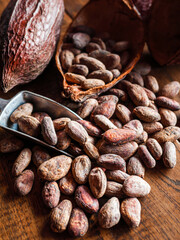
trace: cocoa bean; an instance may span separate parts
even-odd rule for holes
[[[101,37],[93,37],[91,41],[97,44],[102,48],[100,49],[106,50],[106,46],[103,40],[101,38],[103,37],[99,38]]]
[[[137,144],[141,144],[146,143],[147,139],[148,139],[148,135],[146,131],[143,131],[141,135],[135,139],[135,141]]]
[[[77,84],[81,84],[81,82],[86,80],[87,79],[83,76],[78,74],[67,72],[66,74],[65,72],[65,77],[68,82]]]
[[[25,116],[31,115],[31,114],[33,110],[33,105],[30,103],[26,103],[21,105],[11,114],[10,119],[10,121],[14,123],[15,121],[16,123],[18,119],[22,116],[27,115]]]
[[[144,80],[145,84],[145,87],[155,93],[157,93],[159,90],[159,85],[157,79],[153,76],[149,75],[145,77],[145,82]]]
[[[98,99],[97,99],[99,104],[103,104],[101,103],[108,101],[113,101],[115,104],[119,101],[117,96],[113,95],[106,95],[98,97]]]
[[[149,99],[149,100],[154,101],[156,99],[156,95],[150,90],[146,88],[143,88],[147,95]]]
[[[163,161],[164,165],[168,168],[174,168],[176,164],[176,148],[174,144],[175,143],[169,142],[165,142],[163,149]]]
[[[31,190],[33,185],[34,179],[34,173],[30,170],[26,170],[22,172],[15,180],[14,184],[14,188],[15,192],[17,192],[19,195],[24,196],[28,194]]]
[[[88,34],[80,32],[76,32],[78,33],[74,33],[72,37],[72,41],[75,48],[81,49],[85,48],[90,41],[90,36]]]
[[[73,52],[72,52],[69,50],[63,50],[61,53],[60,59],[61,57],[61,62],[63,69],[67,70],[71,67],[73,62],[74,56]]]
[[[87,99],[78,110],[77,113],[80,117],[84,119],[85,118],[89,116],[93,110],[94,108],[98,106],[98,103],[96,99]]]
[[[139,61],[141,62],[138,62],[134,68],[134,72],[135,71],[142,75],[146,75],[150,73],[151,69],[151,65],[148,63],[144,61]]]
[[[124,125],[123,128],[123,129],[127,129],[135,131],[138,138],[141,134],[142,136],[143,131],[143,127],[140,121],[138,120],[131,120],[131,121]]]
[[[107,92],[116,96],[122,101],[126,101],[128,97],[126,93],[124,91],[117,88],[112,88]]]
[[[146,167],[150,168],[154,168],[156,165],[156,161],[150,153],[145,145],[140,145],[138,149],[138,154],[140,158],[144,163],[146,166]]]
[[[81,58],[80,59],[80,64],[82,64],[86,66],[87,66],[90,71],[103,70],[107,69],[106,68],[104,64],[100,61],[92,57],[83,57]]]
[[[70,201],[66,199],[59,203],[59,205],[53,209],[52,210],[50,214],[50,225],[53,232],[58,232],[60,233],[66,230],[71,214],[72,210],[72,205],[71,201]]]
[[[109,197],[113,197],[122,198],[126,195],[124,193],[122,190],[123,185],[119,183],[111,181],[107,181],[107,186],[105,194],[105,196]]]
[[[47,113],[43,112],[34,112],[32,115],[33,117],[37,119],[41,124],[43,122],[41,121],[45,118],[43,117],[49,117],[49,115]]]
[[[91,78],[83,80],[81,82],[81,87],[86,90],[97,87],[100,87],[105,85],[105,82],[99,79],[89,79]]]
[[[161,96],[160,96],[156,98],[155,103],[160,107],[166,108],[171,110],[174,111],[179,110],[180,108],[180,104],[176,101],[167,97]]]
[[[168,141],[173,142],[178,139],[180,138],[180,128],[175,126],[169,126],[171,127],[167,127],[158,132],[154,134],[153,135],[152,137],[156,139],[159,143],[163,143]]]
[[[60,118],[53,120],[53,123],[55,131],[58,131],[64,129],[67,123],[71,121],[71,119],[69,118],[63,117],[65,118]]]
[[[138,176],[136,176],[132,175],[125,179],[124,183],[123,184],[123,190],[126,195],[130,197],[143,197],[149,194],[151,189],[150,185],[144,180]]]
[[[69,172],[66,176],[60,179],[59,183],[59,187],[61,192],[66,195],[72,195],[74,192],[76,188],[77,184],[74,179],[71,172]]]
[[[77,122],[81,124],[86,130],[90,136],[98,137],[100,136],[102,132],[101,129],[100,129],[94,125],[94,124],[89,121],[83,120],[78,120]]]
[[[95,115],[94,118],[95,123],[102,129],[105,131],[109,130],[110,129],[117,129],[117,128],[108,118],[103,115]]]
[[[2,138],[0,141],[0,152],[3,153],[8,153],[18,151],[22,149],[24,145],[24,142],[21,140],[13,136],[7,136],[9,137]]]
[[[128,174],[132,175],[136,175],[142,178],[144,178],[145,174],[145,168],[142,163],[138,156],[134,156],[130,158],[127,165],[127,170]]]
[[[69,136],[76,141],[83,144],[84,143],[86,142],[88,138],[88,134],[84,127],[79,123],[75,121],[70,121],[66,126],[66,130]]]
[[[146,143],[148,149],[152,155],[155,159],[156,160],[160,160],[161,157],[163,152],[162,149],[161,145],[158,143],[156,139],[150,138],[149,138]]]
[[[161,119],[160,114],[151,108],[142,106],[137,106],[139,107],[134,108],[133,113],[141,120],[145,122],[155,122],[160,120]]]
[[[119,69],[112,69],[111,71],[113,75],[113,78],[118,78],[119,77],[121,73],[120,73]]]
[[[31,116],[22,116],[17,120],[19,129],[23,132],[31,136],[37,137],[39,135],[40,131],[40,122],[35,118]]]
[[[87,44],[86,48],[86,52],[89,53],[96,50],[100,50],[101,48],[97,43],[91,42]]]
[[[80,64],[80,58],[83,57],[88,57],[88,54],[86,53],[81,53],[77,55],[76,55],[73,62],[75,64]]]
[[[67,150],[68,152],[74,156],[77,156],[85,154],[84,153],[82,149],[78,146],[75,144],[71,142],[71,143],[68,149]]]
[[[117,119],[110,119],[111,122],[118,128],[122,128],[122,126],[121,122]],[[107,128],[105,131],[108,130]]]
[[[86,77],[88,75],[89,71],[88,67],[84,65],[80,64],[73,64],[69,69],[68,67],[68,72],[76,74],[82,75]]]
[[[42,197],[44,202],[46,206],[50,208],[54,208],[58,205],[60,197],[60,191],[57,183],[55,182],[45,182],[45,184],[42,191]]]
[[[83,147],[83,149],[88,156],[92,159],[95,160],[99,157],[99,154],[98,149],[94,146],[95,145],[88,141],[86,142],[85,143]]]
[[[164,127],[173,126],[175,126],[177,123],[177,119],[176,114],[172,111],[168,109],[162,108],[161,109],[160,107],[159,112],[161,116],[161,123],[162,123]]]
[[[161,131],[163,128],[162,124],[159,122],[153,122],[149,123],[142,123],[144,129],[148,134],[152,134],[156,132]]]
[[[144,87],[144,81],[141,75],[137,72],[131,72],[127,75],[127,79],[132,83],[140,85],[142,87]]]
[[[98,214],[98,219],[99,225],[103,228],[110,228],[117,224],[120,220],[121,215],[120,212],[120,206],[118,198],[114,197],[113,197],[110,199],[103,205]]]
[[[21,174],[24,170],[30,163],[31,161],[31,157],[32,153],[30,149],[28,148],[26,148],[22,150],[16,159],[13,165],[12,170],[12,174],[13,176],[17,176]]]
[[[106,190],[107,184],[107,180],[106,176],[104,172],[101,168],[97,167],[96,167],[92,169],[89,175],[89,182],[90,188],[92,192],[96,199],[97,198],[101,198],[104,194]]]
[[[72,165],[72,173],[75,180],[78,184],[85,184],[87,182],[89,173],[90,173],[91,167],[91,162],[88,156],[84,155],[82,155],[77,157],[73,160]]]
[[[140,223],[141,219],[141,205],[138,199],[136,198],[127,198],[129,199],[124,199],[121,204],[121,213],[124,220],[130,227],[138,227]]]
[[[111,72],[107,70],[99,70],[95,71],[89,74],[88,77],[88,78],[93,79],[100,79],[104,81],[106,83],[108,83],[112,81],[113,77],[113,76],[112,72]]]
[[[178,95],[178,94],[180,90],[180,83],[177,81],[173,81],[169,83],[164,85],[161,89],[159,95],[164,96],[169,98],[173,98]]]
[[[71,143],[71,139],[67,134],[65,130],[65,129],[58,131],[57,134],[57,142],[56,147],[61,150],[65,150],[69,147]]]
[[[33,146],[32,153],[33,151],[32,158],[33,162],[36,166],[37,167],[38,167],[44,162],[50,159],[51,157],[47,151],[43,148],[39,146],[35,146],[34,148]]]
[[[57,137],[54,126],[52,119],[49,117],[44,117],[44,118],[41,124],[41,128],[43,137],[44,140],[51,145],[56,145],[58,140]]]
[[[64,155],[60,155],[52,158],[41,164],[38,169],[38,175],[44,180],[51,181],[55,181],[60,179],[65,176],[68,172],[71,166],[72,159],[71,158]]]
[[[117,104],[115,113],[118,119],[124,124],[125,124],[132,120],[132,116],[130,110],[125,106],[121,104]]]
[[[114,154],[103,154],[105,155],[101,155],[97,160],[98,165],[99,165],[105,168],[105,169],[114,170],[120,170],[124,172],[126,172],[126,164],[125,160],[118,155]]]
[[[98,212],[99,208],[99,203],[97,199],[93,197],[92,193],[90,192],[89,188],[83,185],[81,185],[76,189],[75,196],[75,200],[78,206],[84,210],[85,211],[89,213],[94,213]]]
[[[111,180],[116,182],[123,183],[126,178],[129,177],[129,174],[126,173],[120,170],[115,170],[111,171],[107,170],[106,172],[106,176],[108,180]]]
[[[69,221],[68,230],[70,235],[74,237],[79,237],[83,236],[87,233],[89,225],[88,222],[88,220],[85,214],[82,210],[78,208],[74,208],[72,211],[72,213]]]

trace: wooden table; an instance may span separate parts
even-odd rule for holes
[[[125,240],[176,240],[180,239],[180,225],[179,221],[180,215],[179,201],[180,181],[179,177],[180,167],[180,151],[177,149],[178,159],[176,167],[172,170],[166,169],[159,163],[155,169],[147,169],[145,179],[151,185],[152,190],[149,196],[141,199],[142,207],[142,220],[140,226],[134,229],[129,229],[122,219],[118,225],[109,230],[105,230],[101,229],[97,226],[88,231],[87,235],[79,239],[96,240],[108,240],[112,239]],[[29,195],[25,197],[19,197],[14,194],[13,185],[13,179],[11,173],[12,164],[18,153],[12,153],[10,154],[1,154],[0,157],[0,239],[5,240],[16,239],[21,240],[59,239],[71,239],[67,233],[60,234],[56,234],[51,231],[48,222],[48,217],[49,211],[44,205],[42,201],[40,189],[42,188],[42,184],[36,179],[33,189]],[[61,85],[59,75],[56,69],[54,58],[42,75],[36,80],[26,85],[17,87],[7,94],[0,91],[0,97],[8,99],[15,95],[18,92],[22,90],[28,90],[36,92],[51,98],[57,101],[61,101],[60,93],[61,89]],[[152,74],[157,77],[160,86],[168,82],[175,80],[180,81],[180,66],[160,67],[154,63]],[[80,8],[88,1],[86,0],[65,0],[66,10],[63,27],[63,32],[70,23]],[[7,0],[0,0],[0,15],[8,2]],[[0,137],[4,137],[2,130]],[[176,98],[180,101],[180,95]],[[180,144],[177,144],[180,150]]]

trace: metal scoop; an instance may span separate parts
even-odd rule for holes
[[[14,111],[16,109],[21,105],[28,102],[33,104],[33,110],[36,112],[45,112],[47,113],[54,119],[62,117],[68,117],[73,120],[82,120],[82,118],[68,108],[46,97],[27,91],[21,91],[11,99],[9,100],[0,99],[0,127],[1,127],[16,135],[25,139],[27,139],[43,146],[57,151],[61,153],[72,157],[73,156],[64,151],[60,150],[54,146],[50,145],[47,143],[43,141],[19,131],[17,123],[13,123],[9,120],[10,116]]]

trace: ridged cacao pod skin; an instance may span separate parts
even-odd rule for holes
[[[52,58],[60,32],[60,26],[62,21],[64,10],[64,4],[63,0],[11,0],[1,17],[0,22],[0,47],[1,67],[2,83],[4,92],[7,92],[17,85],[26,83],[32,81],[40,74],[41,74]]]

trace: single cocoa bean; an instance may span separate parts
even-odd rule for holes
[[[14,184],[14,188],[15,192],[17,192],[19,195],[24,196],[28,194],[31,190],[33,185],[34,179],[34,173],[30,170],[26,170],[22,172],[15,180]]]
[[[80,32],[76,32],[78,33],[74,33],[72,37],[72,41],[75,48],[81,49],[85,48],[90,41],[90,36],[88,34]]]
[[[45,184],[42,191],[42,197],[44,202],[46,206],[50,208],[54,208],[58,205],[60,197],[60,191],[57,183],[55,181],[53,182],[45,182]]]
[[[82,75],[86,77],[88,75],[89,71],[88,67],[84,65],[80,64],[73,64],[72,66],[68,68],[68,72],[76,74]]]
[[[134,72],[135,71],[142,75],[146,75],[150,73],[151,69],[151,65],[148,63],[144,61],[139,61],[141,62],[138,62],[134,68]]]
[[[94,118],[95,123],[102,129],[105,131],[109,130],[110,129],[117,129],[117,128],[108,118],[103,115],[95,115]]]
[[[125,106],[121,104],[117,104],[115,113],[118,119],[124,124],[125,124],[132,120],[132,116],[130,110]]]
[[[180,90],[180,83],[177,81],[173,81],[169,83],[164,85],[160,91],[159,95],[164,96],[169,98],[173,98],[178,95],[178,94]]]
[[[51,157],[47,151],[43,148],[39,146],[34,146],[32,150],[33,154],[32,153],[32,158],[33,162],[36,166],[37,167],[38,167],[44,162],[50,159]]]
[[[104,173],[106,173],[106,176],[108,180],[111,180],[119,183],[123,183],[126,178],[129,177],[129,174],[126,173],[120,170],[116,170],[110,171],[108,170]]]
[[[99,70],[95,71],[89,74],[88,77],[88,78],[93,79],[100,79],[104,81],[106,83],[108,83],[112,81],[113,77],[113,76],[112,72],[111,72],[107,70]]]
[[[138,138],[141,134],[142,136],[143,131],[143,127],[140,121],[138,120],[131,120],[131,121],[124,125],[123,128],[123,129],[127,129],[135,131]]]
[[[31,114],[33,110],[33,105],[30,103],[26,103],[21,105],[11,114],[10,119],[10,121],[14,123],[15,121],[16,123],[18,119],[22,116],[27,115],[25,116],[31,115]]]
[[[24,146],[24,142],[21,140],[13,136],[7,136],[9,137],[2,138],[0,141],[0,152],[3,153],[8,153],[17,151],[21,150]]]
[[[64,129],[67,123],[71,121],[71,119],[69,118],[63,117],[65,118],[60,118],[53,120],[54,127],[55,131],[58,131]]]
[[[138,149],[138,154],[140,158],[144,163],[146,166],[146,167],[150,168],[154,168],[156,165],[156,161],[148,150],[146,146],[144,145],[140,145]]]
[[[81,124],[86,130],[90,136],[99,137],[102,133],[101,129],[100,129],[94,125],[94,124],[89,121],[83,120],[78,120],[77,122]]]
[[[169,142],[165,142],[163,149],[163,161],[164,165],[168,168],[174,168],[176,164],[176,148],[174,144],[175,143]]]
[[[115,119],[110,119],[111,122],[118,128],[122,128],[122,126],[121,122],[117,119],[113,118]],[[105,131],[108,130],[107,128]]]
[[[61,192],[66,195],[72,195],[75,191],[77,184],[74,179],[71,172],[69,172],[66,176],[60,179],[59,183],[59,187]]]
[[[160,107],[166,108],[171,110],[174,111],[179,110],[180,108],[180,104],[175,100],[171,99],[167,97],[161,96],[160,96],[156,98],[155,103]]]
[[[97,44],[102,48],[100,49],[106,50],[106,45],[102,39],[101,40],[102,36],[101,38],[99,37],[93,37],[91,41]]]
[[[69,136],[76,141],[83,144],[84,143],[86,142],[88,138],[88,134],[84,127],[79,123],[75,121],[70,121],[66,126],[66,130]]]
[[[74,208],[72,211],[72,213],[69,221],[68,230],[70,235],[74,237],[81,237],[85,235],[87,233],[89,225],[88,222],[88,220],[85,214],[82,210],[78,208]]]
[[[144,129],[148,134],[152,134],[156,132],[161,131],[163,129],[163,125],[159,122],[153,122],[149,123],[142,123]]]
[[[86,52],[89,53],[96,50],[100,50],[101,49],[100,45],[96,44],[98,43],[91,42],[87,44],[86,48]]]
[[[43,112],[35,112],[31,115],[35,118],[41,123],[44,118],[45,117],[49,117],[49,115],[47,113]]]
[[[154,134],[153,135],[152,137],[156,139],[159,143],[163,143],[168,141],[173,142],[178,139],[180,138],[180,128],[175,126],[169,126],[171,127],[167,127],[158,132]]]
[[[161,109],[160,107],[159,112],[161,116],[161,123],[162,123],[164,127],[173,126],[175,126],[177,123],[177,119],[176,114],[172,111],[168,109],[162,108]]]
[[[156,95],[150,90],[144,87],[145,88],[143,88],[147,95],[149,99],[149,100],[154,101],[156,99]]]
[[[72,210],[72,205],[71,201],[70,201],[66,199],[59,203],[59,205],[53,209],[52,210],[50,214],[50,225],[53,232],[58,232],[60,233],[66,230],[71,214]]]
[[[110,228],[117,224],[120,220],[121,215],[120,212],[120,206],[118,198],[114,197],[113,197],[110,199],[103,205],[98,214],[98,219],[99,225],[103,228]]]
[[[98,148],[97,150],[96,146],[93,146],[95,145],[88,141],[86,142],[85,143],[83,147],[83,149],[85,152],[90,158],[95,160],[98,159],[99,155]]]
[[[97,167],[96,167],[92,169],[89,175],[89,182],[90,188],[93,194],[96,198],[101,198],[104,194],[106,190],[107,184],[107,180],[106,176],[104,172],[101,168]]]
[[[148,135],[146,131],[143,131],[141,135],[135,139],[135,141],[137,144],[141,144],[146,143],[147,139],[148,139]]]
[[[23,132],[31,136],[36,137],[39,135],[40,131],[40,122],[35,118],[31,116],[22,116],[17,120],[19,129]]]
[[[112,181],[107,181],[107,186],[105,194],[105,196],[110,197],[124,198],[125,195],[123,191],[122,190],[123,185],[119,183]]]
[[[104,64],[100,61],[92,57],[83,57],[81,58],[80,59],[80,64],[82,64],[86,66],[87,66],[90,71],[103,70],[107,69],[106,68]]]
[[[44,117],[44,118],[41,124],[41,128],[43,137],[44,140],[51,145],[56,145],[58,140],[57,137],[54,127],[54,125],[52,119],[49,117]]]
[[[71,158],[64,155],[60,155],[52,158],[41,164],[38,169],[38,175],[44,180],[51,181],[55,181],[60,179],[65,176],[68,172],[71,166],[72,160]]]
[[[89,79],[91,78],[83,80],[81,82],[81,87],[86,90],[97,87],[100,87],[105,85],[105,82],[99,79]]]
[[[81,53],[77,55],[76,55],[73,62],[75,64],[80,64],[80,58],[83,57],[88,57],[88,54],[86,53]]]
[[[85,118],[89,116],[93,110],[94,108],[98,106],[98,103],[96,99],[87,99],[78,110],[77,113],[80,117],[84,119]]]
[[[76,189],[75,196],[75,200],[78,206],[84,210],[85,211],[89,213],[94,213],[98,212],[99,208],[99,203],[97,199],[95,198],[94,197],[87,186],[81,185]]]
[[[57,142],[56,147],[61,150],[65,150],[70,146],[71,140],[71,139],[67,134],[65,130],[65,129],[58,131],[57,134]]]
[[[111,71],[113,75],[113,78],[118,78],[120,75],[121,74],[119,69],[112,69]]]
[[[149,194],[151,189],[150,185],[144,180],[141,177],[132,175],[125,179],[124,183],[123,184],[123,190],[126,195],[130,197],[143,197]]]
[[[127,75],[127,79],[132,83],[140,85],[142,87],[144,87],[144,81],[141,75],[137,72],[131,72]]]
[[[141,120],[145,122],[155,122],[160,120],[161,118],[160,114],[151,108],[142,106],[137,106],[139,107],[134,108],[133,113]]]
[[[64,50],[61,52],[60,59],[61,57],[61,62],[63,69],[68,70],[69,66],[70,68],[73,62],[74,56],[73,52],[72,52],[69,50]]]
[[[83,76],[78,74],[67,72],[66,74],[65,72],[65,77],[68,82],[77,84],[81,84],[81,82],[86,80],[87,79]]]
[[[104,169],[115,170],[120,170],[124,172],[126,172],[126,164],[125,160],[118,155],[114,154],[103,154],[105,155],[101,155],[97,160],[98,165],[101,165],[99,166],[106,168]]]
[[[127,198],[129,199],[124,199],[121,204],[121,213],[124,220],[130,227],[138,227],[140,223],[141,219],[141,205],[138,199],[136,198]]]
[[[28,165],[30,164],[31,160],[32,153],[30,149],[28,148],[26,148],[22,150],[16,159],[13,165],[12,170],[12,174],[13,176],[17,176],[21,174]]]
[[[124,91],[117,88],[112,88],[107,92],[110,94],[112,94],[116,96],[122,101],[126,101],[128,97],[126,93]]]
[[[155,93],[157,93],[159,90],[159,85],[157,79],[153,76],[149,75],[145,77],[145,82],[144,80],[145,84],[145,87]]]
[[[163,152],[162,149],[161,145],[158,143],[156,139],[150,138],[149,138],[146,143],[148,149],[152,155],[155,159],[156,160],[160,160],[161,157]]]
[[[71,143],[68,149],[67,150],[68,152],[74,156],[77,156],[85,154],[84,153],[82,149],[78,146],[75,144],[71,142]]]
[[[132,175],[136,175],[142,178],[144,178],[145,174],[145,168],[142,163],[138,156],[134,156],[130,158],[127,165],[127,170],[128,174]]]

